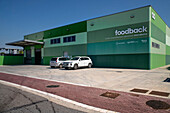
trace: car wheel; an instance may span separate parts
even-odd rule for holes
[[[75,71],[78,67],[78,65],[76,63],[73,68]]]
[[[59,66],[59,68],[62,68],[63,67],[61,63]]]
[[[53,66],[51,66],[51,68],[56,68]]]
[[[88,66],[88,68],[91,68],[92,66],[93,65],[89,63]]]

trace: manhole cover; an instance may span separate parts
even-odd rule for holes
[[[60,86],[58,85],[49,85],[45,87],[49,88],[55,88]]]
[[[114,99],[120,95],[121,94],[115,93],[107,92],[100,95],[101,96],[102,96]]]
[[[168,97],[169,95],[169,93],[165,92],[155,91],[151,91],[149,94],[155,95]]]
[[[168,103],[158,100],[150,100],[146,102],[146,106],[147,105],[153,108],[154,109],[169,109],[170,107],[170,105]]]
[[[166,78],[163,82],[170,82],[170,78]]]
[[[148,92],[150,90],[140,89],[135,88],[131,90],[129,90],[133,92],[144,93]]]

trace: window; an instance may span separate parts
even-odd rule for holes
[[[160,45],[154,42],[152,42],[152,47],[160,49]]]
[[[70,36],[68,37],[64,37],[63,39],[63,43],[70,42],[75,42],[76,40],[76,36]]]
[[[70,60],[78,60],[79,58],[80,57],[75,57]]]
[[[52,58],[51,61],[56,61],[58,59],[56,58]]]
[[[54,44],[56,44],[56,39],[53,40]]]
[[[84,58],[84,60],[89,60],[89,58]]]
[[[80,60],[84,60],[84,58],[80,58]]]
[[[54,40],[52,38],[51,40],[51,44],[54,44]]]
[[[60,38],[55,38],[57,39],[51,39],[51,44],[56,44],[60,43]]]
[[[62,38],[64,39],[63,42],[63,43],[68,42],[67,39],[67,37]]]
[[[64,58],[59,58],[59,61],[66,61],[68,59]]]
[[[60,38],[58,38],[57,40],[56,38],[56,43],[60,43]]]
[[[72,36],[72,41],[75,41],[75,36]]]

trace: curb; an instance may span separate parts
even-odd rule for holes
[[[74,109],[81,111],[87,112],[90,113],[100,113],[98,112],[103,113],[118,113],[118,112],[107,110],[91,106],[77,102],[66,98],[63,98],[63,97],[52,94],[38,90],[24,86],[8,82],[1,80],[0,79],[0,83],[2,83],[2,84],[10,86],[15,87],[24,91],[29,92],[33,94],[41,96],[48,99],[48,100],[60,105],[68,107]]]

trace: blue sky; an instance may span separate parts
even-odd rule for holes
[[[57,27],[89,19],[102,16],[132,9],[148,5],[152,5],[152,6],[158,13],[169,27],[170,27],[170,12],[169,14],[170,9],[169,4],[170,6],[170,0],[0,0],[0,47],[16,48],[18,48],[13,46],[13,47],[5,45],[5,43],[21,40],[23,39],[25,35]]]

